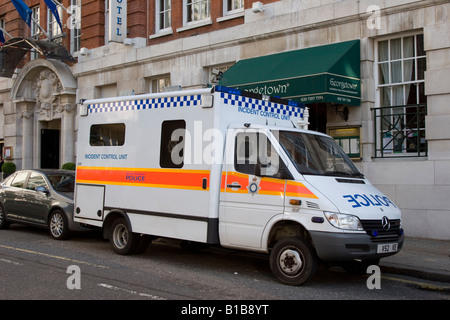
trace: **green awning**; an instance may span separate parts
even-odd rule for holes
[[[360,71],[360,40],[354,40],[340,43],[292,51],[239,61],[224,73],[218,85],[222,85],[262,94],[292,99],[307,104],[321,102],[329,102],[359,106],[361,98]]]

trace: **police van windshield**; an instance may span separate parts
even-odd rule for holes
[[[320,135],[289,131],[273,131],[274,136],[278,135],[280,143],[300,173],[306,175],[320,175],[344,177],[348,177],[363,178],[363,176],[358,170],[353,163],[340,147],[332,138]]]

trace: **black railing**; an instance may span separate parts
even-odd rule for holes
[[[427,156],[427,142],[425,138],[425,117],[427,114],[427,104],[419,104],[415,105],[408,105],[373,108],[375,124],[375,139],[376,151],[375,158],[392,157],[403,157],[407,156],[416,157],[423,157]]]

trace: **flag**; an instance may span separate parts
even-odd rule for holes
[[[61,32],[63,32],[62,24],[60,19],[56,4],[51,0],[44,0],[50,10],[53,14],[55,18],[61,29]]]
[[[11,1],[15,7],[21,17],[26,23],[27,25],[31,27],[31,22],[32,10],[21,0],[11,0]]]

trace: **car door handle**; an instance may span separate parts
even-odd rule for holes
[[[233,184],[227,184],[227,188],[238,188],[238,189],[242,187],[239,183],[234,182]]]

